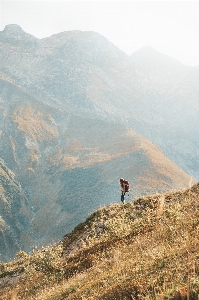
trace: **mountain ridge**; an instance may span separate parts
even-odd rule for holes
[[[38,250],[35,247],[29,255],[22,251],[18,252],[14,261],[0,264],[0,299],[5,300],[15,297],[38,300],[57,299],[76,299],[84,297],[88,299],[107,300],[121,299],[126,300],[134,299],[141,300],[149,297],[158,299],[169,298],[176,300],[184,298],[197,299],[199,292],[198,280],[199,276],[198,238],[197,234],[198,226],[198,203],[199,187],[198,183],[191,188],[170,193],[151,195],[139,198],[125,204],[113,204],[101,207],[90,215],[70,233],[64,236],[58,244]]]

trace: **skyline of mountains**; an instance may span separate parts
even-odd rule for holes
[[[11,206],[18,207],[17,201],[9,191],[12,182],[7,186],[0,182],[1,192],[1,208],[3,247],[6,251],[4,259],[9,259],[17,249],[9,251],[7,239],[20,240],[18,247],[27,250],[33,245],[46,245],[61,238],[101,205],[107,205],[113,202],[120,202],[120,194],[118,182],[120,177],[128,178],[132,189],[130,199],[149,194],[190,187],[199,177],[198,142],[199,126],[198,115],[199,105],[198,101],[199,89],[197,82],[199,73],[196,69],[187,67],[146,47],[129,57],[97,32],[65,32],[40,40],[26,33],[18,25],[9,25],[0,34],[0,155],[2,162],[20,185],[24,198],[23,211],[26,222],[19,221],[16,216],[8,218],[5,211],[6,205],[2,195]],[[12,236],[3,228],[15,228],[21,223],[17,236]]]
[[[20,31],[23,31],[24,35],[29,36],[29,39],[36,39],[40,41],[45,39],[52,38],[52,36],[56,36],[61,33],[66,32],[93,32],[99,34],[108,40],[110,39],[103,34],[97,31],[93,30],[84,30],[80,29],[68,30],[63,30],[52,33],[46,34],[45,36],[39,37],[33,33],[29,31],[26,32],[22,27],[24,26],[19,25],[16,23],[9,23],[4,26],[4,30],[2,26],[2,28],[0,31],[0,33],[3,32],[7,31],[7,35],[13,35],[14,30],[15,31],[15,35],[19,35]],[[132,50],[131,52],[127,52],[121,48],[113,42],[110,42],[114,45],[124,53],[126,54],[124,55],[130,56],[144,48],[149,48],[154,50],[158,53],[183,65],[189,67],[199,67],[199,65],[195,64],[194,65],[186,64],[188,63],[182,61],[181,59],[166,52],[165,51],[157,50],[156,46],[153,46],[149,43],[144,44],[146,45],[141,46],[136,50]]]
[[[167,156],[180,166],[184,171],[189,173],[194,177],[199,178],[198,171],[199,166],[197,160],[193,165],[194,156],[184,164],[184,161],[187,151],[191,157],[192,155],[189,149],[194,147],[196,155],[198,155],[197,130],[197,121],[198,106],[197,102],[198,92],[199,68],[186,66],[179,62],[165,55],[159,53],[150,47],[145,47],[136,53],[143,53],[145,58],[141,57],[137,61],[142,61],[142,65],[141,69],[133,60],[135,53],[131,56],[133,65],[129,60],[129,56],[124,53],[102,36],[94,32],[83,32],[79,31],[65,32],[40,40],[24,32],[19,26],[12,25],[5,28],[1,35],[8,43],[11,35],[11,43],[13,43],[13,34],[17,43],[16,35],[20,44],[22,37],[26,42],[26,48],[22,57],[13,57],[12,63],[13,65],[23,57],[23,59],[30,59],[36,69],[42,55],[48,54],[47,69],[41,72],[40,85],[37,89],[37,93],[44,86],[44,93],[46,93],[46,87],[42,82],[43,78],[47,79],[50,86],[48,90],[48,104],[51,98],[55,105],[55,101],[59,102],[59,92],[65,90],[64,95],[60,95],[61,99],[65,97],[67,107],[72,112],[72,108],[82,110],[82,106],[78,105],[80,98],[85,107],[83,113],[87,113],[90,106],[90,111],[94,116],[96,108],[98,116],[101,111],[101,118],[104,113],[110,118],[117,118],[118,113],[120,120],[122,113],[124,121],[130,122],[130,126],[139,133],[145,136],[161,147]],[[179,124],[184,128],[178,133],[184,135],[179,145],[178,154],[176,156],[175,141],[175,134],[179,129]],[[25,71],[26,73],[25,84],[32,85],[34,90],[35,85],[30,66]],[[155,137],[153,133],[154,127],[150,128],[150,123],[147,119],[152,119],[161,130],[156,130]],[[151,76],[145,73],[149,69],[149,65],[154,66],[158,70]],[[107,65],[112,66],[108,70],[115,76],[111,80],[107,78]],[[86,54],[87,60],[87,68],[81,64],[81,60],[84,54]],[[95,71],[99,75],[92,78],[93,73],[90,65],[94,61]],[[190,140],[188,135],[190,131],[195,132],[196,140]],[[173,136],[170,142],[165,128],[169,128]],[[162,134],[167,136],[169,143],[165,146],[165,141],[161,142]],[[121,103],[114,101],[113,97],[118,98],[114,92],[120,93],[120,101]],[[52,79],[50,68],[56,71],[56,80]],[[140,96],[142,99],[144,110],[138,109]],[[36,54],[37,62],[30,54],[30,48]],[[94,90],[90,88],[93,83],[101,86]],[[70,54],[64,55],[64,49],[70,49]],[[98,46],[102,48],[104,53],[97,53]],[[117,90],[116,86],[121,86],[122,80],[124,84],[122,89]],[[53,47],[58,47],[59,51],[53,54]],[[68,83],[67,92],[64,83],[64,79]],[[92,81],[85,94],[86,85]],[[114,108],[110,102],[109,95],[114,103]],[[116,72],[121,69],[124,76]],[[75,80],[73,82],[74,69],[76,73]],[[124,111],[122,105],[130,108]],[[90,99],[95,97],[95,105]],[[19,73],[20,66],[15,66]],[[98,36],[98,42],[96,42],[95,36]],[[87,42],[84,44],[84,35]],[[132,112],[135,118],[132,121]],[[115,65],[110,65],[113,60]],[[120,62],[118,67],[116,60]],[[147,114],[153,110],[153,114]],[[187,140],[185,146],[183,140]],[[119,85],[116,83],[119,78]],[[28,90],[32,87],[28,85]],[[81,87],[81,92],[77,93]],[[142,90],[142,95],[140,95],[140,90]],[[39,53],[36,49],[40,49]]]

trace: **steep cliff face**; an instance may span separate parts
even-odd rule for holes
[[[8,259],[12,258],[15,253],[21,249],[28,250],[29,246],[32,242],[28,234],[30,226],[31,216],[29,205],[21,187],[20,183],[16,180],[13,172],[5,166],[4,161],[0,158],[0,210],[1,214],[0,219],[0,251],[1,255],[0,260]]]
[[[0,156],[4,161],[6,165],[13,173],[27,200],[23,206],[28,224],[26,228],[30,239],[20,236],[22,244],[29,248],[33,245],[45,245],[59,239],[87,216],[92,211],[103,205],[120,200],[119,178],[124,177],[130,179],[132,190],[129,199],[149,193],[162,192],[173,189],[188,187],[191,183],[192,178],[173,163],[157,147],[142,136],[136,133],[137,129],[147,127],[149,131],[153,128],[153,120],[149,120],[150,114],[150,104],[147,100],[147,95],[153,95],[153,89],[143,92],[142,87],[145,79],[138,73],[127,55],[122,52],[103,37],[96,33],[75,31],[62,33],[45,39],[39,40],[27,34],[19,26],[8,26],[0,35],[1,48],[0,53],[1,64],[0,75]],[[8,226],[2,210],[2,223],[5,228],[9,226],[14,230],[16,221],[14,215],[9,220]],[[15,243],[19,240],[19,235],[14,237]],[[17,247],[13,247],[13,254],[17,251]],[[5,246],[2,250],[4,254]]]

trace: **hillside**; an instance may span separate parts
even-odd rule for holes
[[[27,213],[32,217],[24,216],[29,220],[26,229],[29,235],[29,244],[25,235],[21,237],[24,241],[20,244],[23,250],[28,251],[32,245],[46,245],[61,238],[65,233],[70,231],[90,213],[102,205],[120,201],[119,179],[122,175],[130,180],[131,186],[131,196],[135,197],[151,193],[168,191],[189,186],[190,181],[195,182],[193,178],[184,172],[171,161],[154,145],[145,138],[137,134],[129,127],[115,123],[72,115],[54,108],[32,97],[15,85],[3,79],[0,83],[2,90],[2,104],[4,116],[1,120],[1,133],[0,140],[2,145],[1,156],[15,175],[26,198],[28,209]],[[1,260],[7,260],[11,257],[9,252],[1,250]],[[12,214],[9,225],[15,230],[16,223]],[[12,245],[18,242],[17,236],[11,236]],[[1,210],[2,219],[5,212]]]
[[[27,244],[28,245],[32,243],[31,239],[28,233],[31,217],[31,211],[28,205],[27,200],[24,194],[20,183],[16,180],[15,175],[11,170],[7,168],[3,160],[0,159],[0,218],[0,252],[1,256],[0,260],[8,260],[12,257],[21,249],[27,248]]]
[[[195,184],[192,188],[175,192],[141,197],[124,205],[114,204],[100,208],[88,217],[85,222],[80,224],[57,245],[39,250],[33,249],[32,255],[28,255],[22,251],[18,253],[14,261],[0,265],[1,274],[0,279],[0,299],[5,300],[10,299],[61,300],[68,299],[93,299],[97,300],[128,299],[198,299],[199,291],[199,263],[198,248],[199,212],[198,207],[199,185]]]
[[[198,160],[199,150],[198,135],[199,137],[197,116],[199,112],[198,98],[199,92],[199,88],[198,84],[199,78],[199,67],[193,67],[187,66],[168,56],[160,53],[151,47],[146,46],[135,52],[130,57],[134,67],[139,74],[143,76],[142,89],[148,92],[147,102],[150,101],[150,106],[148,120],[153,121],[147,126],[139,126],[134,129],[136,132],[145,136],[161,148],[167,156],[185,171],[198,179],[198,172],[199,162]],[[142,123],[146,125],[147,119]]]

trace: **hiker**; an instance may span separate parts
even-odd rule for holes
[[[124,179],[122,178],[120,178],[121,193],[121,202],[124,203],[124,199],[125,191]]]
[[[129,184],[128,180],[124,180],[123,178],[120,178],[121,195],[121,202],[124,203],[124,197],[126,192],[129,192],[130,188],[130,184]]]

